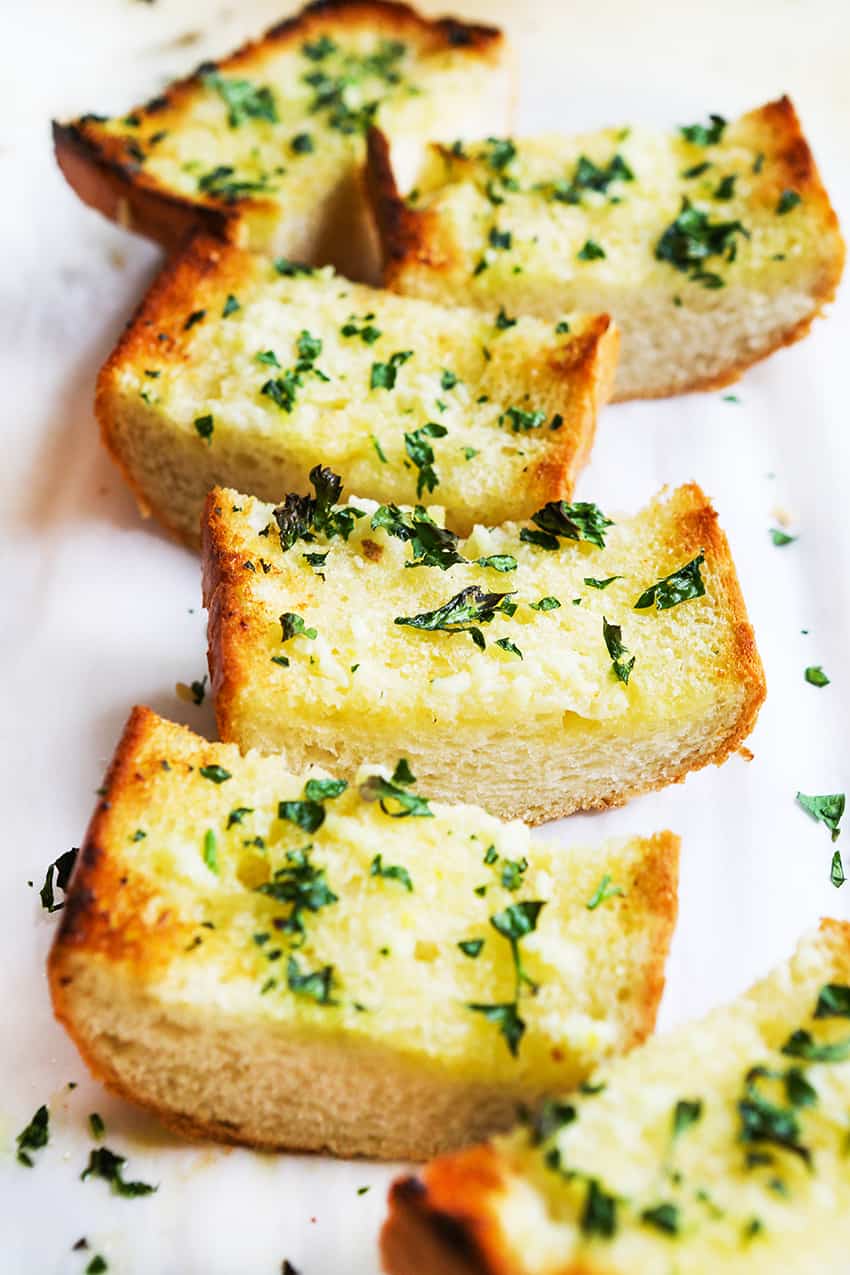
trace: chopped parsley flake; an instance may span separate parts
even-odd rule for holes
[[[578,260],[588,261],[606,258],[606,253],[602,246],[592,239],[588,239],[576,255]]]
[[[831,833],[832,842],[836,841],[840,833],[839,825],[845,809],[845,793],[818,795],[808,795],[797,791],[796,798],[797,803],[815,820],[824,823]]]
[[[49,1142],[49,1112],[47,1106],[42,1104],[37,1110],[29,1123],[16,1137],[18,1162],[26,1167],[34,1168],[34,1161],[29,1153],[42,1149]]]
[[[634,609],[654,608],[658,610],[669,609],[687,600],[698,598],[705,595],[705,588],[700,573],[700,566],[705,562],[704,553],[700,552],[695,558],[644,591],[634,605]]]
[[[621,626],[609,623],[603,616],[603,635],[608,653],[611,658],[613,671],[621,682],[628,684],[630,675],[635,663],[635,656],[628,660],[622,658],[629,654],[628,648],[623,644]]]
[[[194,427],[199,436],[206,441],[210,442],[214,429],[214,418],[210,413],[199,417],[194,420]]]
[[[500,425],[506,421],[510,424],[514,433],[527,432],[541,427],[546,422],[546,414],[542,411],[528,411],[511,405],[499,418]]]
[[[317,1003],[325,1006],[336,1004],[331,998],[334,968],[331,964],[310,972],[301,970],[295,956],[290,954],[287,963],[287,986],[295,995],[313,1000]]]
[[[475,939],[458,941],[457,946],[464,955],[472,959],[477,958],[483,948],[485,941],[482,937]]]
[[[56,860],[48,866],[43,884],[39,895],[42,908],[51,914],[63,908],[65,902],[55,902],[54,887],[66,893],[79,852],[79,848],[72,848],[58,856]]]
[[[432,492],[440,482],[434,467],[434,451],[426,439],[446,436],[448,431],[445,427],[435,422],[428,422],[417,430],[404,434],[405,449],[409,457],[418,470],[417,487],[417,496],[421,496],[423,491]]]
[[[453,634],[468,632],[477,646],[483,651],[486,645],[484,637],[478,625],[490,622],[498,612],[504,612],[509,598],[513,596],[514,591],[503,593],[485,593],[476,586],[468,586],[440,607],[432,611],[413,616],[395,618],[394,624],[429,631],[443,631]]]
[[[202,777],[216,784],[220,784],[228,780],[232,777],[231,773],[221,766],[217,764],[212,764],[200,767],[199,772]]]
[[[709,125],[699,123],[681,127],[680,131],[683,138],[690,143],[701,146],[715,145],[721,141],[726,125],[726,120],[721,116],[713,113],[709,115]]]
[[[388,362],[376,362],[372,365],[370,375],[370,389],[382,389],[391,390],[395,387],[398,368],[413,357],[413,351],[399,351],[392,354]]]
[[[218,874],[219,870],[217,852],[217,839],[215,833],[212,829],[207,829],[205,833],[203,847],[203,860],[208,869],[214,873]]]
[[[378,775],[369,776],[359,788],[361,798],[368,802],[377,800],[383,813],[393,818],[418,817],[434,817],[427,800],[405,789],[401,784],[408,786],[416,781],[406,777],[410,773],[408,769],[399,775],[398,766],[391,782]]]
[[[533,515],[531,520],[540,530],[524,528],[520,531],[520,540],[550,550],[557,550],[559,537],[574,540],[585,540],[599,547],[604,547],[606,528],[614,524],[599,509],[595,504],[588,502],[577,502],[570,504],[562,500],[547,503],[543,508]]]
[[[383,864],[382,854],[378,853],[374,857],[370,866],[370,876],[397,881],[409,892],[413,892],[414,887],[407,869],[400,865]]]
[[[775,547],[783,547],[795,541],[797,537],[789,534],[781,529],[774,528],[770,530],[772,542]]]
[[[495,645],[508,653],[516,656],[522,661],[524,657],[519,647],[507,637],[495,640]]]
[[[157,1187],[141,1181],[125,1181],[123,1177],[123,1168],[127,1158],[113,1152],[105,1147],[91,1149],[88,1165],[81,1174],[81,1180],[85,1181],[88,1177],[97,1177],[109,1183],[113,1194],[130,1198],[147,1195],[157,1191]]]
[[[601,879],[595,891],[585,905],[588,910],[594,910],[608,899],[617,896],[624,896],[625,892],[621,886],[612,883],[610,875],[606,873]]]
[[[516,558],[511,555],[505,554],[499,555],[497,554],[479,558],[475,560],[477,565],[495,570],[502,573],[506,573],[517,569],[518,564]]]
[[[305,933],[304,912],[316,912],[337,902],[338,898],[329,887],[325,874],[325,869],[315,866],[310,859],[311,846],[287,852],[285,865],[275,870],[271,880],[258,886],[256,891],[280,903],[288,903],[292,908],[286,918],[275,918],[275,928],[281,932],[301,936]]]
[[[242,79],[226,79],[216,72],[211,72],[202,77],[205,87],[218,93],[228,107],[228,123],[231,128],[235,128],[247,121],[258,119],[273,123],[278,122],[278,115],[272,90],[267,86],[256,87],[250,81]]]
[[[800,194],[796,191],[792,189],[785,189],[781,194],[777,204],[776,211],[778,215],[782,215],[786,214],[802,202]]]
[[[654,250],[657,260],[666,261],[679,271],[690,272],[690,278],[710,289],[724,287],[724,281],[720,276],[704,269],[705,262],[710,256],[723,255],[728,263],[734,260],[737,248],[736,235],[740,234],[749,237],[749,233],[740,221],[711,222],[709,215],[696,208],[684,196],[681,210],[676,219],[664,230]]]
[[[830,684],[830,679],[824,672],[821,666],[808,666],[805,670],[805,678],[806,682],[814,686],[822,688]]]

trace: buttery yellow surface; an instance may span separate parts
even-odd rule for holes
[[[303,799],[305,778],[288,775],[278,759],[239,755],[235,746],[206,746],[177,728],[160,723],[134,760],[131,787],[111,800],[109,855],[116,864],[125,861],[135,889],[150,891],[142,918],[151,928],[152,973],[156,997],[176,1010],[187,1003],[255,1022],[264,1018],[295,1031],[328,1033],[381,1043],[471,1078],[573,1084],[629,1035],[644,1003],[644,962],[658,952],[645,894],[651,842],[634,839],[597,850],[571,850],[531,842],[528,829],[519,822],[503,823],[474,806],[428,805],[431,814],[394,818],[353,786],[325,803],[326,819],[311,833],[278,816],[278,801]],[[510,1002],[514,996],[514,971],[509,944],[488,921],[511,903],[543,901],[536,930],[520,941],[524,968],[540,986],[536,996],[523,990],[518,1009],[528,1028],[514,1060],[497,1026],[467,1008],[467,1002]],[[336,900],[303,914],[303,944],[275,926],[292,908],[257,891],[298,849],[306,849]],[[287,963],[293,954],[303,974],[332,965],[331,1004],[319,1004],[287,987]],[[587,909],[606,872],[621,892]],[[405,869],[412,884],[371,874],[378,853],[384,869]],[[164,952],[156,930],[177,918],[182,926]],[[200,773],[200,756],[222,767],[217,783]],[[462,954],[458,942],[483,939],[477,959]],[[502,885],[504,872],[517,876],[515,890]]]
[[[433,422],[447,433],[424,440],[434,453],[435,498],[459,513],[485,505],[498,515],[503,504],[515,508],[538,482],[536,467],[574,449],[587,424],[587,385],[574,397],[569,376],[555,373],[552,362],[569,360],[571,346],[586,329],[587,319],[571,316],[568,333],[557,335],[552,324],[526,317],[504,330],[496,327],[496,313],[449,309],[352,284],[326,268],[308,277],[281,277],[270,263],[245,257],[245,275],[231,285],[238,308],[222,316],[229,290],[224,284],[192,332],[188,353],[177,360],[150,354],[143,367],[135,355],[115,371],[120,388],[134,399],[139,395],[169,425],[215,455],[270,445],[306,474],[317,461],[343,471],[351,488],[408,503],[416,502],[419,472],[409,456],[404,437]],[[292,372],[299,361],[298,342],[304,332],[322,343],[312,371],[302,372],[289,412],[261,391],[267,382]],[[373,366],[389,364],[394,354],[409,355],[397,368],[393,387],[372,386]],[[538,427],[516,433],[505,414],[510,407],[543,414]],[[198,436],[195,420],[211,414],[214,428],[207,441]]]
[[[560,1272],[577,1260],[582,1271],[650,1275],[710,1275],[717,1272],[825,1272],[836,1267],[821,1255],[834,1255],[846,1247],[850,1201],[850,1177],[847,1156],[850,1125],[850,1061],[811,1063],[780,1052],[793,1031],[804,1028],[818,1045],[850,1038],[849,1018],[812,1018],[821,987],[829,982],[848,983],[847,959],[820,934],[805,939],[794,958],[736,1002],[647,1045],[593,1076],[606,1087],[599,1095],[570,1097],[579,1118],[536,1149],[523,1131],[496,1141],[513,1169],[524,1176],[499,1203],[501,1225],[522,1272]],[[811,1172],[801,1157],[767,1142],[743,1142],[739,1102],[746,1097],[746,1075],[756,1065],[784,1074],[796,1066],[815,1091],[806,1105],[792,1106],[783,1079],[757,1080],[756,1093],[773,1105],[792,1109],[799,1125],[798,1141],[812,1152]],[[579,1226],[588,1193],[588,1178],[595,1178],[607,1194],[618,1196],[616,1232],[612,1238],[588,1237]],[[671,1236],[640,1220],[641,1212],[665,1202],[678,1206],[679,1233]],[[700,1119],[672,1138],[674,1105],[682,1099],[702,1102]],[[571,1179],[545,1164],[555,1149]],[[770,1162],[747,1167],[747,1152],[768,1153]]]
[[[446,279],[465,277],[471,294],[483,304],[490,295],[521,302],[529,288],[541,295],[548,284],[563,291],[567,284],[579,299],[585,290],[616,309],[615,298],[639,287],[669,287],[672,294],[688,289],[688,304],[709,303],[713,291],[654,254],[662,234],[680,213],[684,197],[714,224],[740,221],[746,232],[732,234],[723,253],[707,256],[702,267],[728,284],[757,284],[774,292],[798,281],[801,259],[812,252],[823,226],[823,209],[800,202],[781,215],[777,209],[788,176],[774,155],[776,140],[755,114],[729,124],[716,144],[698,145],[680,134],[641,127],[614,128],[577,136],[514,139],[515,157],[503,166],[493,162],[494,149],[488,144],[468,146],[462,159],[446,148],[432,147],[410,206],[440,214],[439,241],[452,244],[453,257],[444,270]],[[576,203],[559,202],[552,193],[558,183],[569,185],[582,155],[604,169],[619,155],[634,180],[614,179],[604,191],[582,189]],[[509,249],[493,249],[489,237],[492,230],[512,235]],[[604,254],[587,259],[579,256],[589,241]],[[730,197],[724,197],[723,181],[733,177]],[[727,260],[730,243],[734,243],[734,260]],[[698,166],[705,171],[687,177]]]
[[[355,502],[366,511],[348,540],[299,542],[282,554],[271,506],[227,491],[220,502],[238,553],[257,566],[238,578],[252,604],[252,676],[240,693],[260,699],[264,711],[373,723],[375,729],[391,727],[402,712],[407,726],[437,717],[450,727],[494,726],[506,737],[515,723],[569,728],[569,714],[596,721],[616,719],[623,739],[648,721],[686,722],[715,700],[735,674],[728,663],[733,636],[732,617],[716,583],[717,564],[709,545],[702,574],[707,594],[664,611],[633,609],[644,590],[694,557],[701,546],[682,548],[687,516],[703,500],[686,487],[607,528],[605,548],[565,539],[554,552],[520,541],[518,524],[476,529],[458,548],[466,559],[512,554],[518,567],[505,573],[475,564],[410,568],[411,546],[370,525],[374,504]],[[395,624],[395,619],[433,611],[470,584],[488,592],[511,592],[517,610],[480,626],[487,648],[480,651],[468,633],[430,632]],[[622,640],[636,661],[627,686],[616,677],[603,635],[603,618],[622,627]],[[282,645],[279,615],[285,610],[299,614],[317,637],[296,636]],[[303,555],[318,550],[329,553],[319,575]],[[558,608],[537,611],[532,605],[544,598],[557,598]],[[584,581],[622,576],[602,590]],[[523,657],[495,645],[501,638],[516,644]],[[273,663],[273,655],[287,655],[289,668]]]

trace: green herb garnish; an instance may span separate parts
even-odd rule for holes
[[[505,612],[506,600],[513,596],[514,591],[502,593],[485,593],[476,586],[467,586],[438,609],[413,616],[395,618],[394,624],[429,631],[443,631],[453,634],[468,632],[477,646],[483,650],[486,645],[484,637],[478,625],[490,622],[498,612]]]
[[[413,892],[413,884],[407,869],[400,865],[387,865],[383,863],[382,855],[379,853],[374,856],[370,866],[370,876],[399,881],[408,892]]]
[[[335,1004],[331,997],[334,968],[331,964],[313,971],[302,971],[295,956],[290,954],[287,963],[287,986],[295,995],[309,999],[326,1006]]]
[[[259,119],[274,123],[279,121],[272,89],[266,86],[258,87],[243,79],[225,79],[216,71],[201,76],[205,87],[218,93],[228,108],[228,123],[231,128],[236,128],[248,120]]]
[[[417,430],[404,434],[405,447],[407,454],[418,470],[417,487],[417,496],[421,496],[424,490],[433,491],[440,481],[433,466],[435,460],[433,449],[426,440],[430,438],[445,437],[448,431],[444,426],[434,422],[428,422]]]
[[[792,189],[785,189],[781,194],[777,204],[776,211],[778,215],[783,215],[787,213],[802,202],[802,198],[798,192]]]
[[[531,520],[541,530],[537,531],[526,528],[520,530],[520,540],[551,550],[557,550],[559,537],[580,541],[585,540],[599,547],[604,547],[606,528],[614,524],[599,509],[595,504],[588,502],[577,502],[570,504],[562,500],[547,503],[543,508],[533,515]]]
[[[400,784],[409,785],[415,782],[412,776],[408,778],[398,775],[398,766],[393,777],[394,781],[389,781],[378,775],[369,776],[359,789],[361,798],[365,801],[379,801],[381,811],[392,818],[417,817],[434,817],[427,799],[405,790]],[[406,774],[410,774],[408,767]]]
[[[680,133],[685,140],[693,144],[701,146],[715,145],[721,140],[726,126],[726,120],[722,116],[712,113],[708,116],[710,123],[706,125],[699,123],[680,127]]]
[[[704,596],[705,588],[700,573],[700,567],[705,560],[702,550],[695,558],[669,575],[663,578],[642,593],[634,605],[634,609],[644,609],[653,607],[658,610],[669,609],[687,600]]]
[[[34,1161],[29,1153],[42,1149],[49,1142],[49,1112],[46,1105],[42,1105],[37,1110],[29,1123],[16,1137],[18,1162],[26,1167],[34,1168]]]
[[[63,908],[65,902],[55,902],[54,889],[58,889],[66,892],[80,849],[75,847],[59,855],[55,861],[48,866],[43,884],[39,895],[42,908],[51,914]]]
[[[623,658],[629,654],[628,648],[623,644],[621,626],[609,623],[603,616],[603,635],[608,653],[611,658],[613,670],[619,680],[627,685],[635,662],[635,655],[627,660]]]
[[[845,809],[845,794],[841,793],[817,795],[808,795],[797,791],[796,798],[797,803],[815,820],[824,823],[831,833],[832,842],[836,841],[840,833],[839,825]]]
[[[232,777],[230,772],[218,764],[212,764],[200,767],[199,772],[202,777],[216,784],[220,784],[228,780]]]
[[[97,1177],[109,1183],[113,1194],[130,1198],[147,1195],[156,1191],[158,1187],[139,1181],[125,1181],[123,1177],[123,1168],[127,1158],[113,1152],[105,1147],[91,1149],[88,1164],[80,1176],[83,1181],[90,1177]]]
[[[395,387],[398,368],[413,357],[413,351],[407,351],[399,351],[392,354],[388,362],[377,362],[373,363],[370,374],[370,389],[382,388],[390,391]]]
[[[610,875],[606,873],[601,879],[599,884],[591,897],[585,905],[588,910],[594,910],[608,899],[617,896],[624,896],[626,891],[620,886],[612,883]]]

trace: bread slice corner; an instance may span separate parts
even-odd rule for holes
[[[628,1056],[600,1070],[585,1093],[563,1094],[550,1110],[550,1121],[434,1161],[419,1177],[403,1177],[393,1186],[381,1245],[385,1271],[392,1275],[625,1275],[682,1270],[691,1275],[711,1275],[720,1269],[732,1275],[812,1275],[841,1265],[850,1236],[849,1187],[846,1170],[847,1110],[850,1103],[850,1051],[846,1026],[850,991],[850,923],[828,919],[800,943],[794,956],[738,999],[698,1022],[654,1038]]]

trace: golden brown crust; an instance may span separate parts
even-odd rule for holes
[[[215,310],[215,301],[235,290],[251,269],[255,258],[205,232],[189,235],[160,272],[125,327],[121,337],[97,377],[94,408],[103,443],[134,495],[140,512],[145,517],[152,515],[174,537],[191,548],[197,548],[197,537],[191,539],[173,522],[169,507],[153,503],[123,459],[116,428],[117,415],[113,402],[116,378],[124,366],[161,362],[165,357],[172,362],[187,362],[191,331],[186,325],[190,314],[204,309]]]
[[[391,1275],[469,1275],[508,1275],[509,1270],[497,1220],[490,1208],[504,1185],[505,1169],[496,1150],[489,1143],[436,1159],[425,1167],[421,1178],[409,1177],[398,1179],[390,1189],[389,1212],[380,1237],[383,1268]]]
[[[392,164],[389,140],[381,130],[373,126],[367,134],[366,191],[378,231],[383,261],[383,282],[386,287],[402,292],[401,279],[405,271],[414,263],[435,271],[445,270],[449,264],[441,242],[440,219],[433,211],[412,209],[400,193]]]
[[[223,239],[240,241],[240,224],[247,212],[263,213],[274,210],[274,202],[247,195],[227,207],[218,204],[213,197],[200,194],[192,198],[179,195],[144,170],[127,146],[127,139],[104,132],[97,117],[84,116],[72,122],[53,124],[54,149],[62,173],[82,200],[112,220],[117,221],[173,250],[190,230],[199,229]],[[202,75],[212,70],[236,71],[251,67],[255,60],[277,47],[293,45],[327,31],[363,27],[384,31],[388,36],[416,39],[423,54],[461,46],[488,60],[498,60],[504,49],[504,35],[494,27],[467,23],[448,17],[430,20],[397,0],[316,0],[294,16],[279,23],[222,60],[201,65],[193,74],[172,84],[163,93],[132,113],[145,125],[154,120],[156,129],[172,128],[200,84]]]
[[[217,725],[221,738],[232,738],[227,728],[234,717],[234,702],[244,677],[249,676],[251,665],[251,623],[242,603],[236,581],[241,559],[229,545],[222,509],[224,494],[220,488],[215,488],[208,496],[202,520],[202,600],[208,611],[208,665],[210,672],[210,692],[214,699]]]

